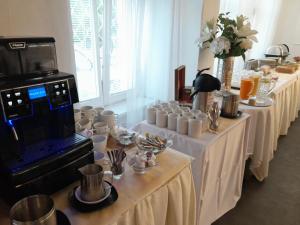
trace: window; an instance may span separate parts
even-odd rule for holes
[[[99,99],[103,104],[107,105],[119,101],[124,100],[126,96],[126,92],[130,87],[131,79],[130,74],[122,72],[123,55],[126,54],[120,44],[122,31],[124,33],[124,25],[122,24],[123,16],[122,7],[123,1],[113,0],[108,1],[104,0],[70,0],[71,16],[72,20],[73,38],[76,67],[76,71],[79,95],[81,101],[93,99]]]

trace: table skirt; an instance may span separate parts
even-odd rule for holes
[[[204,133],[201,138],[197,139],[191,138],[185,135],[181,135],[173,131],[162,129],[144,122],[137,125],[134,129],[138,132],[143,133],[147,132],[161,136],[173,140],[173,148],[181,152],[194,157],[192,164],[192,170],[195,183],[197,198],[197,225],[208,225],[212,223],[231,209],[234,208],[241,195],[242,185],[248,141],[248,123],[249,116],[245,114],[240,120],[231,120],[222,118],[220,123],[221,125],[219,134]]]
[[[196,216],[196,201],[194,185],[190,166],[188,166],[177,176],[172,179],[169,183],[163,186],[153,193],[140,201],[129,210],[119,217],[118,221],[112,224],[115,225],[187,225],[194,225]]]

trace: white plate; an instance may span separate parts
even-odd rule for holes
[[[82,187],[78,186],[75,191],[75,196],[77,200],[85,204],[97,204],[105,200],[111,193],[111,185],[106,182],[104,182],[104,189],[106,193],[105,196],[100,199],[96,201],[92,201],[90,202],[82,200],[80,195],[81,193],[81,188]]]
[[[249,101],[247,100],[241,100],[241,103],[247,105],[257,107],[267,107],[272,105],[273,104],[273,100],[271,98],[267,97],[263,99],[260,99],[258,102],[257,100],[255,105],[249,105]]]

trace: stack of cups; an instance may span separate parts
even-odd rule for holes
[[[94,119],[94,122],[98,122],[102,121],[101,114],[105,109],[102,107],[96,107],[94,110],[96,111],[96,115]]]
[[[86,118],[88,119],[93,123],[95,118],[97,114],[96,110],[91,106],[84,106],[80,108],[81,114],[82,114],[82,118]]]
[[[180,107],[177,101],[171,101],[168,103],[162,103],[151,106],[146,109],[146,118],[148,124],[153,124],[161,128],[166,128],[170,130],[175,131],[180,134],[189,136],[193,138],[199,138],[208,128],[209,123],[207,115],[203,113],[199,110],[192,110],[188,107]]]
[[[153,107],[148,107],[146,113],[147,123],[152,124],[156,124],[156,114],[157,108]]]
[[[205,113],[201,113],[195,117],[198,118],[196,119],[202,120],[202,132],[206,132],[209,128],[209,121],[208,117]]]
[[[178,130],[177,129],[177,119],[179,116],[178,114],[174,113],[170,113],[168,116],[168,129],[174,131]]]
[[[177,118],[177,133],[184,135],[188,134],[188,122],[189,118],[182,116],[181,116]]]
[[[156,113],[156,126],[160,127],[161,128],[165,128],[167,127],[168,119],[168,113],[162,110],[157,110]]]
[[[193,138],[200,138],[200,137],[202,134],[202,126],[203,124],[201,119],[189,119],[188,130],[188,136],[192,137]]]
[[[114,112],[110,110],[105,110],[101,112],[101,121],[106,122],[108,126],[110,129],[114,128],[116,124],[116,120]]]

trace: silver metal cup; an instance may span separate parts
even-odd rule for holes
[[[87,164],[87,165],[79,169],[80,172],[82,176],[81,177],[81,187],[80,185],[81,191],[80,195],[82,199],[82,200],[90,202],[99,200],[100,199],[105,195],[105,192],[103,184],[103,180],[104,172],[103,168],[99,165],[95,164]]]
[[[13,205],[11,209],[9,214],[12,225],[57,225],[56,215],[56,211],[55,209],[53,200],[49,196],[45,195],[33,195],[22,199]]]

